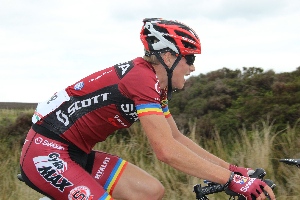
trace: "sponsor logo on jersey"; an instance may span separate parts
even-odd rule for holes
[[[67,169],[67,163],[61,159],[60,158],[60,154],[58,153],[51,153],[47,156],[40,156],[33,158],[33,161],[35,165],[37,170],[42,177],[54,187],[58,189],[62,193],[66,187],[70,187],[74,184],[71,182],[66,178],[62,175]]]
[[[122,79],[133,67],[134,66],[132,61],[131,61],[124,63],[115,65],[114,67],[115,67],[117,74],[120,79]]]
[[[58,110],[56,113],[56,118],[57,116],[58,121],[62,122],[65,126],[68,126],[70,122],[69,117],[71,116],[77,111],[83,108],[87,108],[101,102],[107,101],[109,93],[101,93],[103,94],[96,95],[92,97],[82,100],[76,101],[69,106],[67,110],[67,114],[65,114],[62,110]]]
[[[113,126],[118,127],[120,126],[117,124],[121,124],[123,127],[127,127],[127,125],[121,120],[119,115],[115,115],[114,118],[108,118],[108,120]]]
[[[70,98],[68,94],[65,90],[60,90],[62,91],[57,92],[47,101],[46,101],[39,103],[36,109],[32,118],[32,122],[35,123],[44,117],[50,114],[61,105],[65,102],[70,100]]]
[[[60,150],[64,150],[64,147],[61,146],[56,143],[52,142],[49,142],[49,141],[45,139],[45,141],[43,138],[39,137],[35,139],[35,144],[46,146],[56,149]]]
[[[114,70],[112,70],[108,71],[102,72],[104,73],[100,75],[95,78],[92,78],[88,81],[91,82],[97,80],[106,74],[107,74],[113,71]]]
[[[103,93],[86,99],[81,101],[77,101],[72,104],[71,105],[68,109],[69,116],[73,115],[74,113],[82,108],[88,107],[95,104],[99,103],[99,101],[106,101],[109,93]]]
[[[157,80],[157,81],[154,86],[154,87],[156,91],[160,96],[161,93],[161,88],[160,90],[159,80]]]
[[[130,120],[134,121],[134,122],[138,120],[138,117],[135,106],[133,105],[135,104],[121,104],[121,106],[120,106],[123,112]]]
[[[108,157],[106,157],[101,165],[97,171],[96,176],[95,174],[95,179],[100,179],[104,173],[105,170],[110,160],[110,158]]]
[[[79,81],[76,85],[75,83],[74,89],[76,90],[80,90],[84,87],[84,83],[82,80],[80,83]]]
[[[70,192],[68,196],[68,200],[91,200],[93,199],[93,195],[91,195],[90,189],[88,187],[84,186],[78,186],[74,188],[70,191]]]
[[[58,93],[55,93],[47,102],[47,104],[51,104],[50,103],[58,98]]]

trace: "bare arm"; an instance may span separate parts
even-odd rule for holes
[[[191,142],[185,142],[189,140],[180,139],[182,143],[174,139],[171,128],[167,120],[163,116],[157,115],[145,115],[147,116],[140,117],[140,121],[145,131],[151,146],[152,147],[157,158],[162,161],[176,169],[181,171],[187,174],[200,178],[205,179],[222,184],[225,184],[228,180],[230,176],[231,172],[230,171],[203,158],[199,156],[192,149],[195,148],[191,146]]]
[[[167,120],[169,124],[172,131],[173,137],[179,142],[204,159],[209,161],[226,169],[229,169],[229,163],[228,163],[223,160],[212,154],[207,151],[190,139],[182,134],[178,129],[176,124],[172,116],[168,118],[167,119]]]

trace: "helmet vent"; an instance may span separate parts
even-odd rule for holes
[[[169,34],[168,30],[162,27],[161,27],[154,25],[153,28],[157,31],[161,33],[164,33]]]
[[[186,48],[197,49],[195,48],[197,47],[192,44],[188,42],[182,40],[182,42],[185,48]]]
[[[193,38],[189,35],[183,32],[176,30],[174,30],[177,35],[190,39],[194,41],[194,38]]]

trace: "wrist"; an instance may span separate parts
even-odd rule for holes
[[[233,172],[235,172],[235,171],[237,168],[237,166],[232,164],[229,164],[229,170]]]
[[[224,188],[227,188],[229,184],[230,184],[233,179],[235,174],[233,173],[235,172],[231,172],[230,176],[227,182],[224,184]]]

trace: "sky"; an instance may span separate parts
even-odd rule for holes
[[[259,67],[265,70],[273,70],[277,73],[290,72],[295,71],[300,65],[300,0],[190,0],[186,1],[178,0],[116,0],[112,1],[84,0],[0,0],[0,102],[40,102],[49,99],[55,92],[59,91],[92,73],[111,66],[128,61],[143,55],[143,47],[139,37],[143,19],[157,17],[183,22],[194,29],[200,38],[202,49],[202,54],[196,56],[195,66],[197,70],[191,75],[205,74],[225,67],[233,70],[245,67]]]

